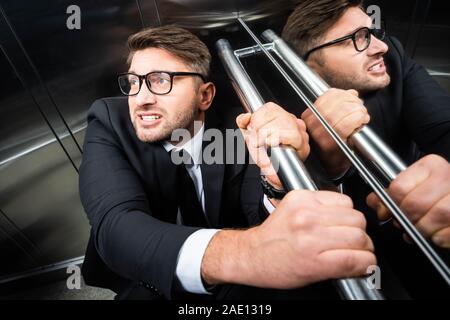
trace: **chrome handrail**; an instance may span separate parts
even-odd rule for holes
[[[323,92],[328,87],[325,82],[312,71],[301,58],[296,55],[273,31],[269,30],[264,33],[264,37],[274,40],[272,43],[263,45],[241,18],[237,19],[257,44],[260,51],[264,53],[288,82],[297,94],[318,119],[352,164],[361,176],[370,186],[389,210],[404,230],[416,244],[444,279],[449,286],[450,284],[450,269],[422,235],[387,193],[381,183],[366,167],[360,159],[346,144],[318,111],[313,104],[295,82],[280,65],[267,49],[268,48],[276,53],[283,61],[288,55],[288,65],[301,81],[314,93],[314,90]],[[374,160],[385,159],[390,159],[383,164],[376,165],[377,169],[386,168],[391,165],[390,170],[383,173],[386,179],[391,180],[400,172],[406,168],[400,159],[372,132],[368,126],[364,127],[368,129],[361,130],[356,142],[364,146],[365,149],[362,155],[370,155]],[[297,65],[297,69],[292,67]]]
[[[219,56],[229,77],[233,87],[237,93],[245,109],[250,112],[254,112],[265,103],[264,101],[256,88],[242,65],[234,53],[228,41],[224,39],[219,39],[216,44]],[[298,157],[294,149],[289,147],[275,147],[271,149],[271,162],[279,169],[278,175],[286,190],[298,190],[302,189],[313,190],[318,190],[314,182],[308,172],[303,163]],[[366,278],[352,278],[350,279],[342,279],[336,280],[336,284],[342,297],[351,300],[384,300],[383,296],[380,291],[369,286]]]

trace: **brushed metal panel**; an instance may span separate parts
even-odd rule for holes
[[[114,76],[125,68],[123,59],[127,51],[125,43],[128,36],[142,27],[137,6],[135,1],[103,1],[78,3],[81,13],[81,30],[69,30],[65,24],[69,16],[65,11],[74,1],[41,2],[11,1],[2,4],[4,12],[16,37],[8,37],[4,47],[30,87],[32,93],[54,128],[58,136],[63,137],[69,133],[64,124],[66,120],[71,130],[78,130],[85,125],[86,111],[94,100],[99,97],[119,94]],[[79,151],[75,143],[67,139],[64,145],[73,158]],[[77,141],[80,147],[83,141]],[[18,46],[19,41],[23,47]]]
[[[3,73],[3,80],[0,89],[0,126],[1,130],[0,149],[0,262],[1,260],[0,277],[81,255],[83,254],[88,236],[88,225],[78,197],[78,177],[77,173],[50,130],[31,95],[22,85],[2,51],[0,55],[0,63]],[[81,156],[78,152],[77,162]],[[80,138],[84,132],[79,132]]]

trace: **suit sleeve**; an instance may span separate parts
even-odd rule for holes
[[[263,199],[264,199],[264,195],[261,184],[260,169],[256,164],[249,164],[246,169],[246,171],[243,180],[241,191],[241,204],[243,211],[246,216],[249,226],[253,226],[257,225],[261,223],[267,218],[270,213],[266,208]]]
[[[149,202],[137,175],[127,159],[115,133],[112,129],[106,103],[102,100],[97,100],[91,108],[88,114],[88,125],[84,144],[82,164],[80,168],[79,189],[81,200],[92,228],[96,250],[107,265],[118,274],[129,279],[150,283],[160,290],[167,298],[171,296],[178,254],[185,240],[198,229],[163,222],[153,217],[149,206]]]
[[[444,157],[448,160],[450,159],[450,96],[428,73],[423,67],[415,62],[406,55],[400,43],[395,39],[391,39],[394,45],[393,49],[397,51],[402,62],[403,80],[403,112],[402,117],[411,136],[418,146],[420,151],[427,154],[432,153],[438,154]]]

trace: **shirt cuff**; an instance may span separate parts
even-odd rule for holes
[[[197,294],[211,294],[204,287],[201,276],[201,265],[204,254],[209,243],[212,238],[219,230],[217,229],[200,229],[189,236],[185,241],[179,252],[176,270],[176,275],[182,287],[185,291]]]
[[[349,168],[340,175],[337,177],[331,178],[335,185],[339,185],[343,183],[345,179],[349,177],[353,174],[355,170],[353,166],[351,165]]]
[[[265,208],[269,214],[270,214],[276,209],[274,205],[271,203],[267,196],[267,195],[264,194],[263,199],[263,203]]]

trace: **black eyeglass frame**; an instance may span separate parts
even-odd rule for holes
[[[133,96],[138,95],[142,87],[142,83],[145,82],[147,87],[149,91],[156,95],[165,95],[170,93],[173,87],[173,78],[176,76],[197,76],[201,78],[204,83],[207,83],[206,78],[202,74],[193,72],[176,72],[162,71],[158,70],[156,71],[152,71],[144,75],[139,75],[131,72],[127,72],[118,74],[117,79],[120,91],[127,96]],[[151,85],[148,81],[148,76],[156,73],[164,73],[170,75],[170,87],[168,91],[164,93],[159,93],[155,92],[151,89]],[[139,88],[136,94],[129,94],[123,91],[120,82],[120,77],[124,76],[127,75],[133,75],[139,78]]]
[[[370,45],[371,41],[371,37],[369,37],[369,39],[365,48],[360,50],[357,46],[356,41],[356,34],[362,30],[367,30],[370,35],[373,35],[378,39],[382,41],[385,37],[385,30],[381,28],[377,29],[373,28],[363,27],[356,30],[356,31],[351,34],[339,38],[318,46],[310,50],[304,55],[303,60],[305,61],[309,58],[310,54],[317,50],[321,49],[325,47],[331,46],[344,41],[351,39],[355,48],[358,52],[361,52],[367,49]]]

